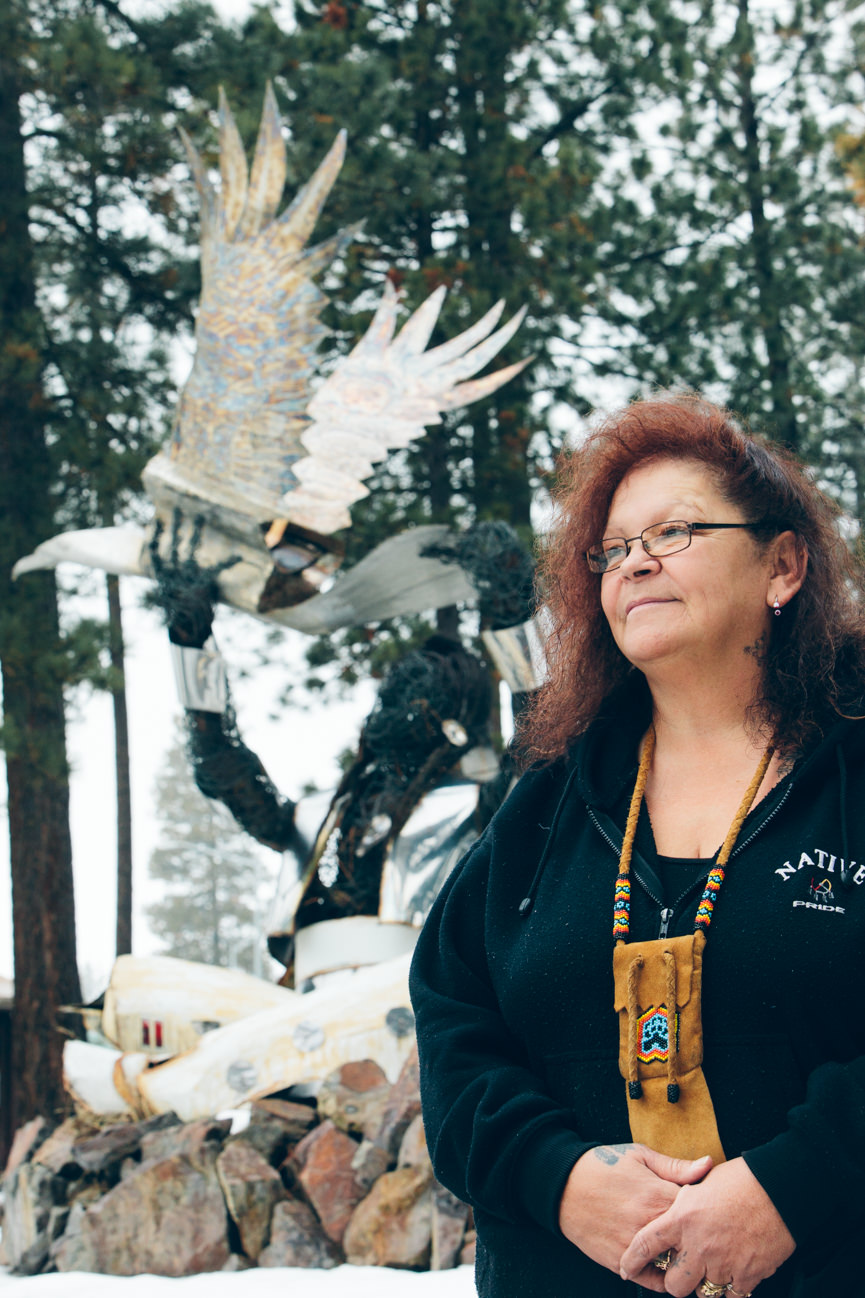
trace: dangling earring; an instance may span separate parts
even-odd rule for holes
[[[776,594],[773,605],[774,611],[775,616],[780,616],[781,612],[781,608],[778,597]]]

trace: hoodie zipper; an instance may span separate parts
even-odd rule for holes
[[[665,906],[640,877],[639,872],[635,870],[635,876],[646,894],[659,907],[659,926],[658,939],[668,938],[670,923],[677,908],[691,893],[696,891],[696,884],[691,884],[675,901],[672,907]],[[794,786],[790,782],[776,805],[760,824],[755,827],[749,836],[736,846],[731,854],[731,858],[739,853],[754,840],[777,815],[787,800]],[[588,815],[598,832],[617,857],[621,852],[621,845],[617,846],[615,842],[599,822],[592,807],[587,805]]]
[[[658,938],[662,939],[667,937],[669,933],[669,925],[677,905],[681,902],[691,889],[686,889],[676,901],[673,907],[665,907],[659,898],[655,895],[644,881],[635,870],[635,874],[644,890],[652,901],[659,907],[659,920],[660,924]],[[598,832],[616,856],[620,856],[621,846],[617,846],[615,842],[599,822],[592,807],[586,806],[589,816]]]
[[[587,811],[590,819],[601,836],[617,857],[621,854],[621,845],[617,846],[615,842],[599,822],[592,807],[587,804]]]
[[[735,846],[731,854],[731,858],[744,850],[774,818],[782,808],[792,790],[793,786],[792,781],[785,790],[777,804],[759,825],[755,827],[751,834],[739,844]]]

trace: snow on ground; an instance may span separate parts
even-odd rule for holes
[[[386,1268],[342,1266],[329,1270],[287,1268],[253,1269],[237,1273],[210,1273],[179,1279],[146,1275],[121,1277],[74,1272],[26,1277],[11,1277],[5,1268],[0,1268],[0,1290],[6,1298],[474,1298],[475,1292],[472,1267],[464,1266],[449,1271],[416,1273]]]

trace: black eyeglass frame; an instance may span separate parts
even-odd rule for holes
[[[694,533],[713,530],[745,529],[758,528],[766,525],[762,522],[722,523],[698,522],[689,522],[685,520],[673,519],[660,522],[649,526],[636,536],[629,538],[615,536],[602,538],[602,543],[585,552],[585,557],[591,571],[599,575],[612,571],[620,567],[630,553],[633,543],[639,540],[647,554],[652,555],[652,551],[647,544],[645,538],[647,532],[651,532],[656,528],[661,528],[676,524],[687,529],[687,540],[672,550],[664,550],[662,554],[655,557],[666,557],[683,551],[690,546]],[[603,567],[597,566],[597,560],[593,560],[593,553],[600,551],[600,546],[606,541],[620,541],[624,543],[625,553],[621,558]]]

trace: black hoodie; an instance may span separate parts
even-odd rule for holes
[[[477,1286],[481,1298],[615,1298],[639,1291],[582,1254],[558,1232],[558,1206],[571,1166],[591,1146],[630,1140],[624,1082],[618,1071],[618,1023],[612,1006],[613,893],[626,810],[636,775],[636,752],[648,718],[632,700],[593,725],[566,761],[527,773],[441,891],[419,939],[410,977],[418,1031],[425,1130],[437,1177],[475,1210],[478,1235]],[[865,722],[842,721],[750,812],[740,832],[714,913],[703,965],[704,1067],[726,1156],[743,1155],[791,1231],[798,1249],[777,1274],[760,1285],[760,1298],[825,1298],[836,1293],[865,1294],[859,1240],[865,1166],[865,1016],[859,996],[865,933]],[[704,880],[696,879],[680,897],[665,898],[655,870],[650,827],[644,817],[632,866],[631,940],[690,933]]]

